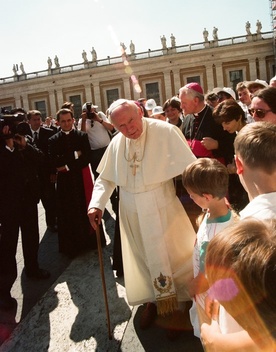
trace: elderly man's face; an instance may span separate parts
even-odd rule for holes
[[[111,116],[112,122],[115,128],[121,132],[125,137],[132,139],[136,139],[140,137],[143,131],[142,118],[142,112],[140,108],[134,104],[132,105],[124,104],[119,106],[112,112]]]
[[[184,115],[196,113],[197,112],[198,104],[198,98],[190,96],[185,92],[181,92],[179,96],[179,97],[181,101],[181,107],[183,111]]]

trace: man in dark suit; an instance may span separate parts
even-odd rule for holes
[[[25,270],[27,277],[38,279],[47,279],[51,274],[47,271],[39,268],[38,261],[39,235],[37,202],[39,201],[39,185],[37,173],[37,166],[43,156],[42,152],[28,143],[25,137],[17,134],[14,136],[10,133],[9,126],[4,126],[1,132],[0,159],[0,225],[0,309],[9,309],[13,307],[14,301],[11,296],[10,291],[17,275],[16,252],[19,233],[19,227],[21,231]]]
[[[63,107],[57,113],[57,117],[61,130],[49,139],[49,154],[53,165],[57,173],[57,205],[58,225],[59,251],[71,257],[74,257],[84,250],[96,248],[96,238],[91,227],[87,214],[87,201],[85,193],[84,176],[84,172],[88,170],[90,151],[90,147],[87,134],[73,128],[74,121],[72,111]],[[104,245],[105,239],[102,232],[102,240]]]
[[[27,112],[27,117],[30,127],[30,134],[33,139],[36,146],[38,148],[44,153],[44,158],[43,162],[39,167],[38,171],[40,184],[41,196],[41,200],[45,210],[46,222],[48,230],[52,232],[57,232],[56,205],[56,192],[55,185],[56,179],[55,174],[52,174],[52,170],[48,153],[48,139],[56,133],[51,129],[43,127],[42,126],[41,112],[37,110],[32,110]]]
[[[54,131],[54,133],[58,132],[58,127],[54,126],[52,122],[53,122],[53,120],[51,116],[49,116],[45,118],[45,124],[42,126],[48,128]]]

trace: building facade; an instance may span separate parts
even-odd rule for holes
[[[83,63],[61,67],[57,64],[55,68],[50,67],[46,70],[37,72],[19,74],[15,72],[14,76],[0,79],[0,106],[9,109],[20,106],[26,110],[37,109],[41,111],[44,117],[49,116],[54,116],[65,100],[74,102],[76,119],[80,116],[82,104],[88,100],[99,106],[99,110],[105,111],[112,102],[119,98],[138,99],[142,97],[155,99],[158,105],[162,105],[167,99],[177,94],[180,87],[190,82],[195,81],[201,84],[206,93],[216,87],[230,87],[234,89],[239,81],[260,79],[268,81],[275,73],[274,36],[273,31],[264,33],[258,32],[251,34],[249,30],[246,35],[231,38],[219,39],[213,33],[213,40],[209,40],[205,34],[203,42],[179,46],[175,46],[175,41],[169,46],[163,45],[161,49],[138,53],[132,51],[128,54],[123,47],[121,56],[101,60],[93,59],[89,62],[86,57]]]

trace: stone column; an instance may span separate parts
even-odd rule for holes
[[[215,68],[216,68],[217,82],[217,86],[220,87],[224,87],[224,80],[223,73],[222,64],[221,62],[217,62]]]
[[[51,90],[49,90],[49,96],[50,112],[49,110],[48,114],[54,117],[56,116],[56,112],[58,111],[58,106],[56,106],[55,94],[55,90],[53,89]]]
[[[206,72],[207,86],[210,91],[210,87],[215,87],[215,81],[213,71],[213,66],[211,63],[206,65]]]
[[[177,94],[179,89],[180,89],[182,85],[181,86],[180,74],[179,70],[174,70],[173,68],[172,72],[172,76],[171,74],[173,80],[175,89],[176,91],[175,93]]]
[[[14,96],[15,100],[15,107],[21,107],[25,109],[26,111],[30,110],[28,101],[27,94],[23,94],[25,93],[21,94],[17,94]]]
[[[255,80],[257,77],[256,66],[256,62],[255,58],[253,59],[249,59],[249,72],[250,80]],[[245,76],[244,79],[246,79]]]
[[[259,60],[259,79],[264,80],[266,80],[267,76],[266,69],[266,62],[265,57],[260,57],[258,58]]]
[[[94,99],[95,100],[95,104],[99,106],[98,110],[100,111],[101,110],[102,112],[101,101],[101,97],[99,83],[98,81],[96,82],[93,81],[94,98],[93,99],[93,95],[91,90],[92,100]],[[91,88],[92,90],[92,85]]]
[[[84,100],[86,100],[82,103],[89,102],[90,102],[90,101],[94,103],[92,104],[98,105],[98,104],[97,100],[95,103],[92,98],[92,94],[90,85],[85,85],[85,95]]]
[[[126,92],[125,96],[126,98],[131,99],[138,100],[140,97],[141,92],[142,88],[139,81],[138,76],[137,78],[136,74],[134,78],[129,78],[129,82],[130,88],[129,97]],[[132,95],[133,93],[133,97]]]
[[[123,80],[124,91],[125,97],[128,97],[126,98],[131,99],[131,90],[130,85],[131,83],[133,87],[133,83],[130,79],[128,75],[127,77],[124,77]],[[136,92],[134,86],[133,88],[134,95],[135,97],[138,93]]]
[[[54,90],[55,100],[55,105],[57,106],[57,110],[60,109],[60,108],[64,102],[64,99],[63,94],[61,89],[56,89]]]
[[[28,100],[26,95],[23,97],[25,98],[24,100],[22,95],[15,94],[17,95],[14,95],[15,107],[20,107],[26,110],[29,110]]]
[[[173,92],[174,82],[174,77],[173,73],[171,76],[171,70],[164,70],[164,81],[165,97],[161,97],[163,98],[163,102],[167,99],[171,97],[176,93],[178,92]],[[177,90],[181,87],[177,86]],[[173,79],[173,83],[172,81]],[[162,88],[161,86],[160,88]],[[161,91],[160,93],[162,93]]]

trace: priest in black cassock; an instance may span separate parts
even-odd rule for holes
[[[87,134],[78,130],[74,129],[74,120],[72,112],[68,109],[62,109],[57,112],[57,117],[61,130],[49,139],[49,154],[57,174],[57,207],[58,223],[59,251],[71,257],[75,257],[85,250],[93,249],[97,248],[96,237],[94,231],[91,227],[87,214],[87,205],[89,201],[86,197],[85,188],[92,189],[93,185],[89,165],[90,147]],[[103,232],[101,237],[102,245],[105,245],[105,240]]]

